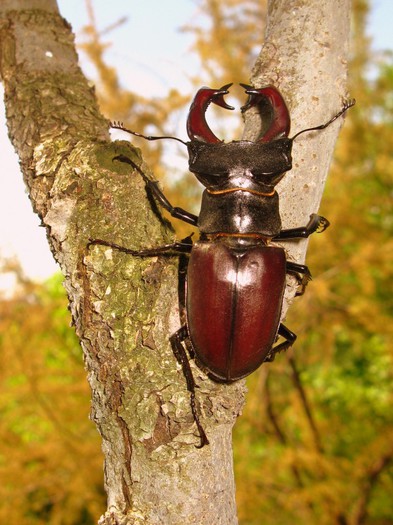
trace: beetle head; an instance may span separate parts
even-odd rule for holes
[[[290,120],[289,113],[282,96],[277,89],[271,86],[259,89],[242,84],[249,96],[248,101],[241,111],[256,106],[263,117],[269,117],[267,125],[257,141],[234,141],[227,143],[219,140],[208,127],[205,118],[205,112],[208,106],[212,102],[226,109],[234,109],[223,100],[228,91],[230,84],[216,90],[204,87],[198,91],[191,106],[187,124],[188,134],[191,140],[187,145],[189,156],[189,168],[197,177],[203,185],[209,188],[225,189],[236,183],[234,176],[242,178],[242,185],[259,188],[255,191],[270,192],[282,177],[285,172],[291,169],[291,156],[292,140],[287,137],[290,126]]]

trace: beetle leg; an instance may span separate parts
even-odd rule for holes
[[[299,287],[298,291],[296,293],[296,297],[304,294],[307,285],[312,278],[311,273],[307,265],[303,265],[292,262],[287,261],[286,269],[288,274],[293,275],[296,279],[298,283]]]
[[[131,165],[142,177],[145,182],[148,189],[157,200],[162,207],[168,211],[171,215],[173,217],[193,225],[193,226],[197,226],[198,216],[195,215],[181,208],[172,206],[158,185],[157,181],[149,179],[139,166],[128,157],[124,155],[118,155],[112,160],[117,160]]]
[[[181,366],[182,366],[183,374],[186,380],[187,388],[190,393],[190,400],[191,410],[200,435],[201,443],[197,448],[201,448],[205,445],[209,443],[208,439],[200,422],[195,402],[195,391],[196,385],[189,362],[188,356],[182,343],[184,343],[191,357],[195,356],[194,354],[189,337],[187,326],[186,307],[186,284],[188,261],[188,257],[182,253],[179,259],[178,276],[179,315],[182,326],[177,332],[170,337],[170,341],[174,355]]]
[[[182,253],[190,253],[192,246],[191,235],[183,240],[148,249],[140,250],[129,249],[118,244],[100,239],[89,239],[87,246],[88,248],[93,245],[97,245],[106,246],[131,255],[140,257],[144,257],[164,255],[169,255]]]
[[[180,365],[182,366],[183,374],[186,380],[187,388],[190,393],[190,401],[191,409],[200,437],[200,445],[195,448],[201,448],[210,443],[200,422],[195,400],[195,391],[196,385],[187,355],[182,343],[184,341],[188,338],[188,331],[186,325],[184,325],[170,337],[170,341],[175,356]]]
[[[198,216],[195,215],[179,207],[174,207],[168,200],[158,185],[158,182],[153,180],[148,179],[146,182],[148,188],[163,208],[169,212],[171,216],[177,219],[181,220],[194,226],[197,226]]]
[[[308,223],[306,226],[289,229],[282,230],[277,236],[273,238],[273,241],[280,240],[290,240],[298,238],[306,238],[310,236],[314,232],[320,233],[324,231],[330,224],[326,218],[316,214],[312,214]]]
[[[270,352],[268,354],[265,359],[265,362],[271,362],[275,359],[276,354],[286,350],[293,345],[297,337],[296,334],[291,331],[284,325],[280,323],[278,331],[278,335],[284,338],[286,340],[271,348]]]
[[[179,257],[178,272],[178,294],[179,314],[180,322],[181,326],[187,326],[187,311],[186,304],[187,282],[187,274],[189,258],[186,254],[182,253]],[[195,352],[190,340],[189,336],[184,338],[183,342],[189,355],[191,359],[195,359]]]

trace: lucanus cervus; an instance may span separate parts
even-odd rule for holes
[[[249,97],[242,111],[254,107],[270,113],[270,119],[256,142],[242,140],[225,143],[217,138],[206,123],[205,112],[210,103],[229,109],[234,109],[224,101],[231,83],[218,89],[202,88],[197,93],[190,108],[187,124],[189,143],[175,137],[161,137],[145,136],[128,130],[118,123],[112,126],[150,140],[172,138],[185,144],[188,149],[190,170],[205,187],[199,216],[171,205],[155,181],[148,178],[132,160],[122,155],[114,159],[130,164],[143,178],[151,195],[174,217],[198,227],[201,238],[193,245],[191,237],[163,246],[142,250],[134,250],[100,239],[91,239],[89,245],[95,244],[108,246],[129,254],[142,257],[176,253],[181,255],[179,267],[179,295],[181,328],[169,338],[175,355],[182,366],[191,398],[191,408],[201,439],[200,448],[209,442],[199,419],[195,403],[195,383],[183,343],[200,368],[213,380],[221,382],[233,382],[250,374],[264,362],[272,361],[277,353],[286,349],[294,343],[296,335],[280,322],[287,273],[295,276],[299,285],[297,296],[303,293],[311,275],[308,266],[287,260],[285,250],[273,243],[306,237],[315,232],[323,232],[330,223],[323,217],[314,213],[306,226],[282,230],[279,209],[279,199],[275,186],[292,167],[291,154],[293,140],[302,133],[324,129],[344,113],[356,101],[347,101],[340,111],[324,124],[306,129],[289,138],[290,115],[282,95],[274,86],[255,88],[241,83]],[[275,345],[280,336],[284,340]]]

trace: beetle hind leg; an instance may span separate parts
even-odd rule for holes
[[[195,389],[197,388],[190,365],[186,349],[192,359],[194,354],[189,336],[187,325],[186,304],[186,283],[188,264],[188,256],[183,253],[179,256],[178,277],[178,289],[179,311],[180,321],[182,326],[170,337],[170,341],[174,355],[182,368],[183,374],[186,380],[187,389],[190,393],[190,402],[192,414],[198,430],[200,438],[200,445],[195,448],[200,448],[210,443],[200,422],[196,402]],[[192,246],[191,238],[187,238],[187,242]]]
[[[280,324],[278,331],[278,335],[284,338],[284,341],[271,348],[270,352],[269,352],[264,361],[265,362],[272,362],[275,358],[276,354],[286,350],[292,346],[297,338],[296,334],[291,331],[284,325]]]
[[[296,296],[300,296],[303,295],[308,284],[312,279],[311,273],[307,265],[304,265],[292,262],[287,261],[287,273],[295,277],[297,281],[299,287],[296,293]]]
[[[201,448],[209,443],[209,442],[199,418],[196,402],[195,390],[197,386],[194,379],[187,354],[182,343],[188,339],[188,331],[186,325],[184,325],[170,337],[170,342],[175,356],[178,362],[182,367],[183,374],[186,380],[187,388],[190,393],[190,402],[192,414],[200,436],[200,444],[195,448]]]

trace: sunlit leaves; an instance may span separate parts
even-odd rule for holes
[[[102,465],[98,434],[93,424],[88,420],[90,395],[82,360],[82,352],[72,329],[65,295],[60,276],[55,276],[43,285],[36,285],[26,280],[19,282],[19,291],[13,298],[0,300],[0,347],[3,365],[0,371],[0,439],[1,443],[0,460],[0,523],[9,523],[12,511],[12,521],[21,525],[59,523],[73,525],[89,525],[94,523],[104,508]]]

